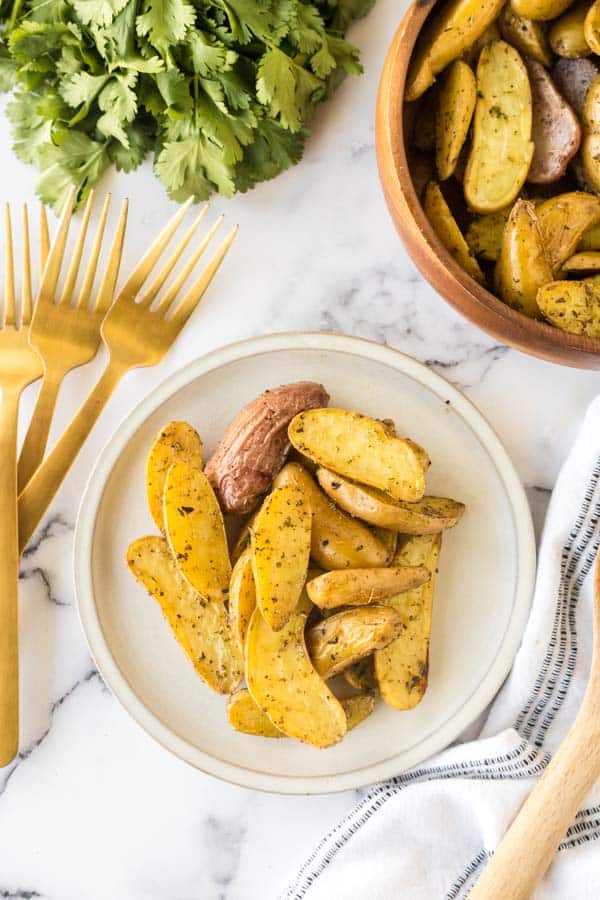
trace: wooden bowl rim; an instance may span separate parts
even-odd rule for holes
[[[379,85],[376,122],[376,147],[379,170],[385,197],[401,237],[411,257],[424,276],[450,305],[489,334],[518,349],[543,359],[577,367],[600,368],[600,340],[565,332],[547,323],[531,319],[508,306],[469,276],[457,263],[438,238],[425,214],[413,184],[405,148],[403,121],[403,100],[406,75],[416,41],[427,18],[438,0],[416,0],[409,8],[396,32],[385,61]]]

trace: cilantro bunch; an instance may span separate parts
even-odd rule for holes
[[[374,0],[93,0],[0,0],[0,90],[15,90],[7,109],[18,157],[38,167],[37,191],[42,201],[58,208],[70,186],[76,185],[80,202],[111,164],[126,172],[137,168],[148,153],[154,154],[154,170],[174,200],[205,199],[216,190],[227,197],[251,187],[300,161],[314,105],[330,96],[345,74],[362,72],[357,50],[343,39],[350,21],[367,13]]]

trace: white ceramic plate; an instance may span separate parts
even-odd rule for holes
[[[510,460],[492,429],[464,396],[426,367],[395,351],[370,342],[328,334],[277,334],[232,345],[203,357],[172,376],[129,415],[103,451],[92,474],[81,505],[75,539],[75,583],[81,621],[94,658],[107,684],[135,720],[167,749],[207,773],[247,787],[289,793],[320,793],[355,788],[398,773],[447,746],[485,709],[510,669],[527,617],[535,572],[535,546],[528,503]],[[144,472],[147,450],[162,425],[172,419],[187,419],[197,427],[210,453],[235,412],[267,387],[304,379],[321,381],[331,394],[332,404],[395,420],[400,433],[407,433],[427,448],[432,459],[427,489],[465,501],[468,510],[459,526],[445,535],[433,616],[429,688],[423,701],[414,711],[399,713],[379,703],[371,717],[335,747],[321,751],[289,740],[276,741],[238,734],[227,724],[224,697],[216,695],[198,679],[162,617],[157,604],[133,580],[123,560],[128,542],[155,529],[145,504]]]

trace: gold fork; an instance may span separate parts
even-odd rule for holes
[[[73,208],[74,190],[66,203],[43,277],[31,324],[29,340],[42,358],[44,365],[43,378],[33,414],[22,448],[18,466],[19,491],[23,489],[43,459],[51,423],[60,385],[68,372],[90,361],[96,354],[101,341],[100,326],[113,298],[119,271],[127,217],[127,201],[124,202],[107,268],[91,308],[90,302],[98,265],[111,200],[110,193],[105,200],[79,294],[75,306],[71,303],[77,280],[93,205],[93,190],[88,196],[78,237],[67,273],[65,283],[58,304],[55,299]]]
[[[5,254],[4,319],[0,329],[0,385],[2,392],[0,411],[0,497],[2,501],[2,513],[0,517],[0,546],[2,553],[0,568],[0,766],[6,766],[17,754],[19,737],[18,670],[18,584],[19,560],[17,514],[17,428],[19,401],[22,389],[42,375],[41,359],[27,341],[32,311],[30,248],[27,206],[23,206],[23,267],[20,312],[18,312],[15,294],[15,273],[10,206],[5,204]]]
[[[126,372],[133,368],[155,365],[165,356],[207,289],[235,238],[237,227],[233,228],[179,302],[177,297],[222,221],[222,217],[218,219],[191,254],[160,300],[156,302],[158,295],[206,213],[205,206],[138,302],[138,295],[191,205],[191,198],[170,220],[134,270],[106,315],[101,331],[110,360],[96,385],[66,430],[26,486],[19,498],[19,533],[21,550],[25,547],[112,393]]]

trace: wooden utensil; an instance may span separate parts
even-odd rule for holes
[[[191,240],[206,212],[202,210],[158,273],[142,298],[137,300],[143,286],[190,207],[192,198],[170,220],[132,273],[103,321],[101,333],[109,358],[105,371],[71,423],[26,486],[19,498],[19,526],[20,548],[24,548],[59,487],[105,405],[124,374],[132,368],[155,365],[163,358],[203,296],[235,238],[237,227],[232,230],[215,252],[212,258],[179,301],[178,296],[222,221],[222,217],[218,219],[190,255],[160,300],[158,295]]]
[[[15,294],[15,273],[10,206],[5,206],[5,257],[4,316],[0,331],[0,384],[2,395],[0,410],[0,497],[2,501],[2,513],[0,517],[0,545],[2,556],[0,564],[0,766],[6,766],[17,754],[19,738],[18,591],[19,558],[17,516],[17,429],[19,402],[23,388],[42,375],[42,361],[27,341],[32,312],[30,248],[27,206],[23,206],[23,266],[21,296],[18,310]]]
[[[101,341],[101,323],[113,299],[120,265],[127,215],[127,201],[125,201],[106,268],[96,296],[90,305],[111,198],[107,195],[101,213],[95,237],[76,304],[72,306],[72,300],[84,249],[93,203],[93,190],[89,195],[84,211],[81,226],[59,302],[55,300],[73,209],[74,189],[67,199],[47,267],[44,273],[31,324],[29,340],[42,358],[44,366],[43,378],[32,417],[19,458],[18,473],[19,491],[23,489],[43,459],[51,423],[60,385],[69,371],[90,361],[96,354]]]
[[[596,559],[594,579],[593,618],[594,645],[588,686],[576,720],[534,789],[522,807],[469,896],[471,900],[528,900],[551,863],[558,846],[572,822],[585,797],[600,777],[600,553]]]

